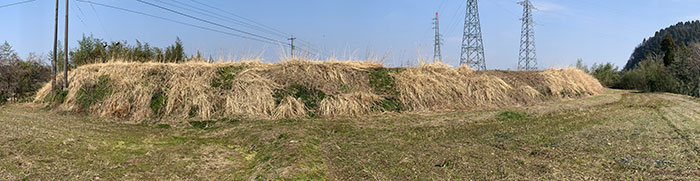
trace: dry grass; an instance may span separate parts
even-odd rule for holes
[[[474,71],[467,67],[452,68],[442,63],[428,64],[406,68],[384,68],[380,64],[355,61],[314,61],[292,60],[274,64],[249,61],[230,63],[214,63],[192,62],[179,64],[165,63],[133,63],[115,62],[82,66],[69,72],[71,84],[63,103],[56,103],[59,110],[83,112],[109,119],[138,123],[142,122],[193,119],[212,119],[220,117],[238,117],[260,119],[301,118],[311,116],[334,117],[353,117],[379,113],[383,111],[424,112],[497,108],[518,105],[528,105],[548,100],[592,95],[600,92],[604,88],[592,77],[576,69],[550,70],[538,72],[488,72]],[[51,84],[47,83],[37,94],[34,103],[47,103]],[[521,77],[537,77],[531,79]]]
[[[383,98],[375,94],[364,92],[354,92],[356,93],[343,94],[325,99],[322,101],[320,107],[321,111],[321,115],[326,117],[339,116],[358,116],[370,114],[375,102],[383,100]]]

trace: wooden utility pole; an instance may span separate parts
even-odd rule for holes
[[[291,59],[294,59],[294,48],[295,48],[293,43],[296,38],[292,35],[291,38],[287,39],[291,41]]]
[[[66,0],[65,13],[65,26],[64,49],[65,58],[64,61],[64,78],[65,88],[67,89],[69,85],[68,80],[68,56],[69,52],[68,47],[68,20],[69,0]]]
[[[53,52],[52,68],[53,72],[52,92],[52,101],[53,99],[55,94],[57,75],[57,61],[58,55],[57,48],[57,44],[58,24],[58,16],[59,0],[56,0],[55,19],[54,37]]]

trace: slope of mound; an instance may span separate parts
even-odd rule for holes
[[[378,64],[358,62],[319,62],[295,60],[272,64],[255,62],[223,63],[116,63],[95,64],[78,67],[69,73],[70,88],[51,99],[50,91],[51,83],[47,83],[36,96],[35,103],[53,104],[57,109],[65,111],[83,112],[109,119],[132,122],[176,122],[183,119],[212,119],[224,117],[259,119],[271,119],[317,117],[351,117],[388,112],[438,112],[456,110],[486,109],[509,106],[524,105],[553,100],[586,96],[600,93],[603,88],[596,79],[576,69],[555,69],[533,72],[495,71],[474,71],[466,67],[452,68],[443,64],[429,64],[407,68],[387,68]]]

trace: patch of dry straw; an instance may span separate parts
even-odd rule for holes
[[[388,98],[376,94],[369,80],[369,72],[376,68],[382,68],[380,64],[351,61],[331,61],[321,62],[294,60],[272,64],[253,61],[230,63],[214,63],[192,62],[178,64],[168,63],[156,63],[114,62],[81,66],[69,72],[70,84],[65,102],[55,108],[66,111],[77,111],[81,110],[100,117],[137,123],[147,120],[166,122],[177,122],[195,115],[195,119],[211,119],[219,117],[241,117],[259,119],[302,118],[313,112],[323,117],[349,116],[354,117],[377,113],[380,109],[375,109],[378,103]],[[453,68],[441,63],[433,63],[408,68],[390,74],[394,81],[398,99],[407,112],[426,112],[454,110],[483,109],[515,105],[530,104],[546,100],[545,97],[563,98],[596,94],[603,90],[597,80],[581,71],[574,69],[552,69],[535,73],[545,81],[523,81],[515,79],[502,79],[499,75],[476,72],[465,66]],[[318,103],[318,108],[305,107],[304,99],[288,96],[276,101],[274,96],[277,91],[292,84],[300,84],[315,90],[319,90],[328,95]],[[109,77],[109,83],[113,91],[101,101],[86,108],[79,103],[77,95],[80,90],[95,85],[101,75]],[[211,83],[219,77],[218,72],[223,68],[232,67],[244,67],[234,75],[230,89],[214,88]],[[150,106],[152,97],[160,92],[167,96],[167,101],[161,113],[154,112]],[[50,82],[37,92],[35,103],[43,103],[44,97],[50,96]],[[533,75],[509,71],[508,76]],[[175,119],[161,119],[165,117]]]

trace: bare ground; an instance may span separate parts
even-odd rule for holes
[[[427,179],[478,180],[506,179],[511,180],[647,180],[651,179],[674,180],[700,180],[700,105],[697,99],[678,95],[609,90],[604,94],[588,98],[504,109],[422,115],[414,114],[392,114],[356,119],[312,120],[220,120],[206,129],[198,129],[185,125],[136,125],[102,121],[86,116],[53,112],[32,104],[13,104],[0,107],[0,180],[50,180],[54,179],[69,180],[154,180],[232,180],[296,179],[347,180],[423,180]]]

